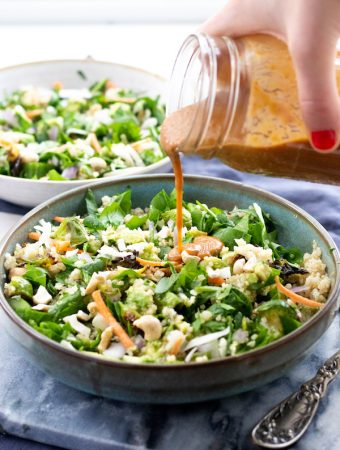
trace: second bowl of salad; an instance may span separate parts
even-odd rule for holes
[[[159,129],[164,117],[164,108],[161,97],[164,91],[164,79],[158,76],[133,67],[90,60],[69,60],[32,63],[0,70],[0,83],[2,87],[0,106],[0,194],[2,199],[25,206],[34,206],[57,194],[102,178],[123,177],[133,174],[151,173],[163,171],[169,166],[169,161],[159,145]]]

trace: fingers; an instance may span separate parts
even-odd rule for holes
[[[250,0],[229,0],[224,7],[208,20],[199,28],[198,32],[214,35],[235,37],[257,33],[265,33],[274,35],[274,36],[283,38],[280,10],[282,2],[275,0],[266,1]]]
[[[229,0],[219,12],[200,27],[199,31],[207,34],[237,37],[257,33],[267,33],[286,41],[291,52],[296,73],[300,105],[304,121],[309,132],[311,143],[314,149],[327,152],[333,150],[338,146],[340,139],[340,103],[335,73],[336,44],[340,29],[340,7],[339,0],[330,0],[324,1],[314,0]]]
[[[335,63],[337,34],[325,29],[312,33],[316,29],[308,24],[308,28],[304,28],[300,22],[299,32],[299,36],[291,34],[289,45],[295,67],[298,89],[300,106],[303,118],[310,135],[311,145],[317,150],[326,152],[334,150],[339,145],[340,117],[340,102],[336,80]]]

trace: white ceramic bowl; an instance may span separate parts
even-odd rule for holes
[[[166,80],[158,75],[134,67],[113,63],[96,61],[91,59],[84,60],[61,60],[38,62],[9,67],[0,70],[0,97],[15,90],[24,85],[35,85],[50,88],[55,80],[61,81],[65,88],[84,88],[101,79],[108,78],[124,88],[128,88],[151,95],[164,95]],[[74,188],[93,183],[102,179],[66,181],[40,181],[0,175],[0,198],[13,203],[28,207],[33,207],[47,200],[56,195]],[[168,157],[152,165],[122,170],[120,174],[106,178],[111,179],[123,178],[132,175],[140,175],[148,173],[158,173],[166,171],[171,165]],[[82,79],[78,73],[80,69],[86,76],[86,80]]]

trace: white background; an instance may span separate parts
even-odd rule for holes
[[[89,55],[96,59],[118,62],[144,68],[167,77],[170,75],[173,62],[179,47],[186,36],[197,29],[198,25],[223,4],[222,0],[0,0],[0,68],[27,62],[52,59],[85,58]],[[0,212],[0,238],[17,220],[17,216],[7,213]]]
[[[96,59],[104,60],[133,65],[168,76],[171,70],[173,62],[179,47],[186,36],[197,28],[197,24],[170,24],[158,25],[152,24],[86,25],[24,25],[0,26],[0,67],[27,62],[51,59],[85,58],[89,55]]]
[[[38,23],[130,23],[142,22],[146,23],[193,22],[200,22],[225,3],[228,0],[0,0],[0,23]]]

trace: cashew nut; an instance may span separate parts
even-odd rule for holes
[[[107,280],[106,279],[103,275],[99,274],[96,272],[95,271],[92,275],[90,280],[86,288],[85,293],[88,294],[92,294],[96,289],[98,285],[98,284],[103,283]]]
[[[22,276],[26,273],[26,269],[22,267],[16,267],[11,269],[10,268],[9,275],[9,279],[12,279],[12,277],[17,276]]]
[[[154,340],[159,339],[162,333],[162,327],[160,321],[155,317],[151,315],[143,315],[138,319],[133,322],[133,325],[140,329],[144,332],[144,336],[145,340],[150,341]]]
[[[48,270],[49,270],[50,273],[54,275],[66,269],[66,267],[61,261],[50,266]]]
[[[241,258],[236,261],[233,266],[233,273],[234,275],[239,274],[241,274],[243,271],[244,266],[246,262],[244,258]]]
[[[102,352],[107,349],[110,343],[113,336],[113,334],[112,327],[110,326],[103,331],[101,336],[101,340],[98,346],[98,351],[101,352]]]
[[[89,159],[89,164],[91,165],[92,169],[100,172],[101,171],[106,169],[107,165],[106,161],[102,158],[98,157],[93,157]]]
[[[89,304],[88,302],[87,308],[91,315],[92,314],[96,314],[97,312],[97,307],[95,302],[90,302]]]
[[[248,272],[253,270],[257,262],[257,259],[255,255],[254,255],[247,261],[243,268],[244,270]]]

